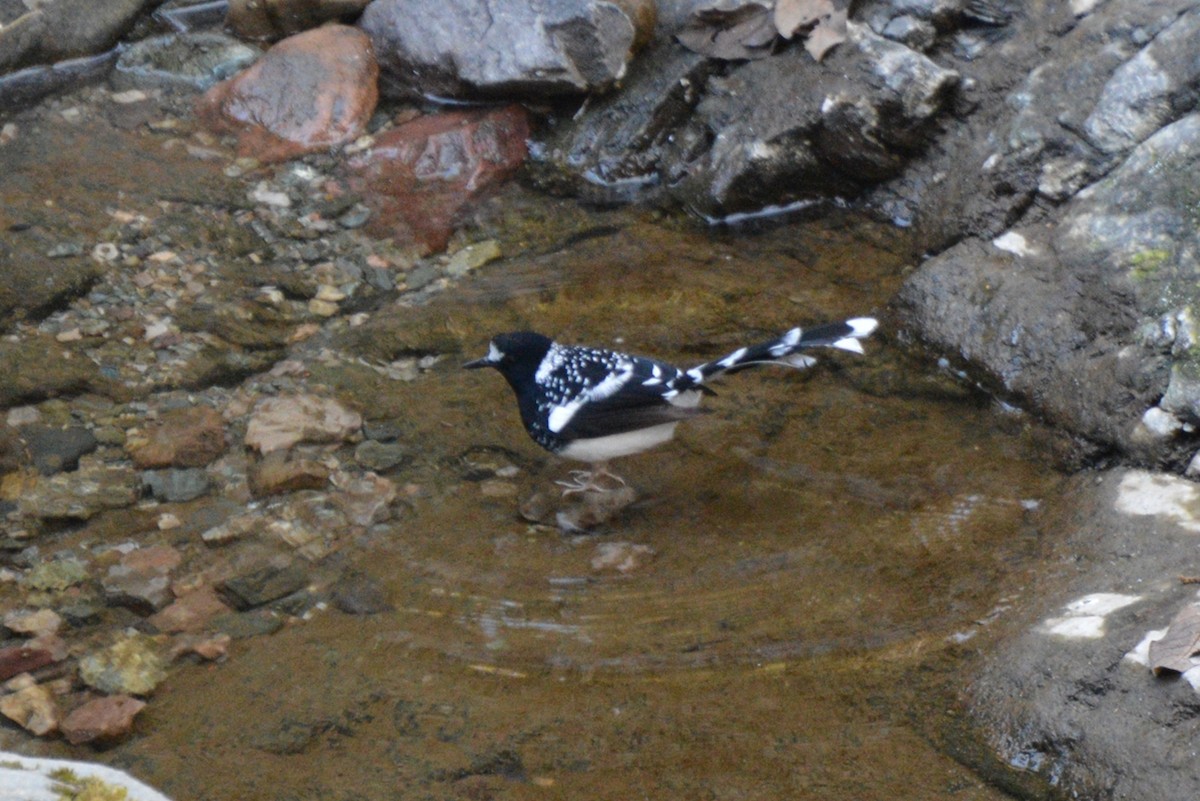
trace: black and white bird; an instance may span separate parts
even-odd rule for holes
[[[679,423],[702,412],[697,408],[710,380],[754,365],[773,364],[807,368],[816,360],[803,351],[822,346],[863,354],[861,341],[878,327],[876,319],[863,317],[809,328],[793,328],[775,339],[736,350],[724,357],[685,370],[657,360],[599,348],[562,345],[541,334],[527,331],[499,334],[491,340],[488,355],[463,365],[467,368],[495,367],[506,379],[516,395],[520,416],[528,433],[540,446],[558,455],[592,464],[592,471],[568,486],[570,491],[602,488],[594,480],[602,475],[621,481],[606,470],[608,460],[641,452],[671,440]]]

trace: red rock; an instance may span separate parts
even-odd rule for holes
[[[232,610],[222,602],[211,587],[205,586],[180,597],[168,606],[150,617],[149,622],[155,626],[159,631],[173,633],[186,631],[190,632],[203,630],[214,617]]]
[[[131,571],[167,573],[179,566],[182,560],[182,555],[177,549],[166,545],[153,545],[145,547],[141,547],[131,551],[122,557],[119,563]]]
[[[67,655],[67,649],[63,640],[55,635],[46,635],[28,641],[0,648],[0,682],[22,673],[30,672],[65,659]]]
[[[126,442],[126,450],[136,466],[141,469],[158,469],[170,467],[202,467],[213,461],[225,451],[224,423],[219,413],[207,405],[167,411],[156,421],[148,425],[145,431]]]
[[[60,724],[60,731],[73,746],[89,742],[102,742],[114,740],[131,732],[134,718],[146,705],[144,701],[125,695],[114,695],[94,699],[73,710]]]
[[[186,634],[178,637],[172,647],[170,654],[172,659],[176,659],[187,654],[192,653],[207,661],[214,661],[225,658],[228,654],[228,648],[232,640],[230,634],[220,634],[206,635]]]
[[[496,109],[448,112],[420,117],[379,135],[373,147],[348,161],[347,183],[351,190],[364,196],[374,213],[366,231],[376,237],[392,237],[400,243],[422,246],[429,252],[443,250],[468,205],[513,175],[527,157],[528,114],[520,105]]]
[[[362,134],[378,100],[378,67],[368,37],[353,26],[333,25],[302,32],[277,43],[254,65],[233,78],[215,86],[198,100],[196,110],[201,122],[217,132],[238,134],[238,154],[265,162],[283,161],[354,140]]]
[[[226,24],[239,38],[263,41],[277,39],[315,27],[332,20],[356,17],[371,0],[266,0],[229,0]]]

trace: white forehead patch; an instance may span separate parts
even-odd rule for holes
[[[500,362],[503,358],[505,354],[497,346],[494,341],[489,343],[489,351],[485,359],[490,362]]]

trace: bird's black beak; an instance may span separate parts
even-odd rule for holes
[[[495,366],[495,363],[485,357],[464,363],[462,368],[469,369],[474,369]]]

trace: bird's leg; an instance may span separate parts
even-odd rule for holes
[[[557,480],[555,483],[560,486],[564,487],[563,496],[577,492],[582,492],[592,488],[591,484],[592,472],[584,470],[574,470],[569,473],[570,478],[567,480]]]
[[[575,470],[570,473],[570,480],[556,481],[558,485],[564,487],[563,496],[583,492],[598,492],[603,493],[612,492],[626,485],[624,479],[608,470],[606,463],[595,463],[592,470]]]
[[[592,476],[593,483],[596,483],[603,479],[607,480],[613,485],[608,488],[608,491],[613,491],[621,487],[626,486],[626,482],[623,478],[608,470],[607,462],[602,462],[594,465]]]

